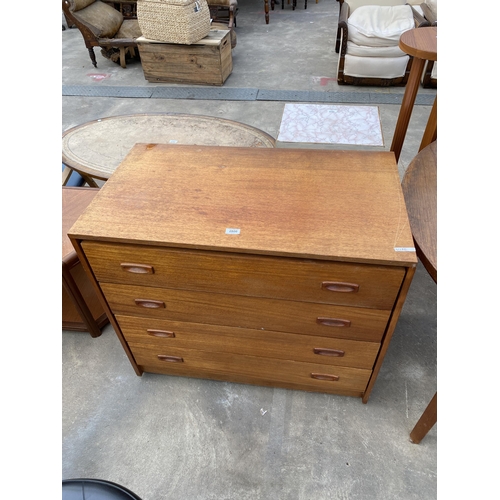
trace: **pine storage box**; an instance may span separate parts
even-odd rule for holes
[[[137,39],[138,46],[145,79],[153,83],[159,82],[184,83],[210,85],[222,85],[232,72],[232,59],[230,35],[230,30],[211,30],[208,36],[196,43],[190,45],[170,44],[148,39],[143,36]]]
[[[207,36],[210,30],[210,13],[206,0],[138,0],[137,9],[137,18],[143,36],[150,39],[171,43],[188,44],[195,43]]]

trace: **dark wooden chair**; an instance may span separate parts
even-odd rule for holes
[[[142,35],[137,19],[125,19],[121,11],[100,0],[63,0],[62,9],[69,26],[74,25],[80,30],[89,53],[93,66],[98,67],[93,49],[95,47],[101,47],[101,53],[105,57],[119,63],[124,69],[126,65],[126,57],[132,58],[138,56],[136,39]]]

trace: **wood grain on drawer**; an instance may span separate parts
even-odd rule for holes
[[[237,254],[231,253],[181,250],[155,247],[103,243],[88,241],[81,244],[98,280],[141,285],[264,297],[385,309],[392,308],[405,273],[404,268],[350,263]]]
[[[193,323],[188,323],[118,315],[116,318],[128,343],[152,344],[159,349],[180,348],[248,355],[333,365],[372,369],[380,344],[373,342],[368,342],[268,331]]]
[[[353,391],[357,393],[363,392],[371,375],[371,370],[337,366],[330,366],[312,363],[308,363],[218,352],[208,352],[192,349],[179,349],[171,348],[159,351],[156,346],[131,343],[130,346],[136,362],[146,371],[175,375],[205,377],[210,378],[211,374],[216,375],[219,380],[226,380],[250,383],[265,383],[274,385],[293,384],[295,388],[315,388],[324,392]]]
[[[304,303],[292,301],[200,292],[196,292],[105,283],[100,284],[112,311],[116,314],[128,315],[182,321],[286,332],[379,342],[385,329],[391,311],[311,303]]]

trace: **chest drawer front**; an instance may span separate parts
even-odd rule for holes
[[[194,349],[206,351],[231,353],[332,365],[372,369],[380,344],[373,342],[365,342],[269,331],[261,331],[242,328],[170,321],[117,315],[116,317],[127,342],[151,345],[160,350],[177,349]]]
[[[311,303],[303,303],[291,301],[199,292],[144,287],[105,283],[101,283],[101,287],[112,310],[116,314],[140,316],[177,321],[203,323],[263,330],[269,330],[320,336],[379,342],[385,330],[390,311]]]
[[[274,298],[384,309],[392,308],[405,273],[404,268],[372,265],[226,253],[182,250],[153,247],[103,243],[88,241],[82,245],[98,280],[149,286]]]
[[[335,393],[345,391],[363,392],[371,375],[371,370],[300,362],[226,353],[201,351],[193,349],[179,349],[171,348],[161,352],[155,346],[131,343],[130,346],[136,362],[147,371],[184,376],[204,376],[209,378],[213,373],[218,379],[269,385],[279,384],[286,386],[291,385],[297,388],[316,390]]]

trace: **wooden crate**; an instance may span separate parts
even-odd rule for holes
[[[213,85],[222,85],[232,71],[232,58],[230,34],[230,30],[211,30],[208,36],[196,43],[189,45],[164,43],[140,37],[137,39],[144,75],[147,80],[152,83],[161,82]]]

